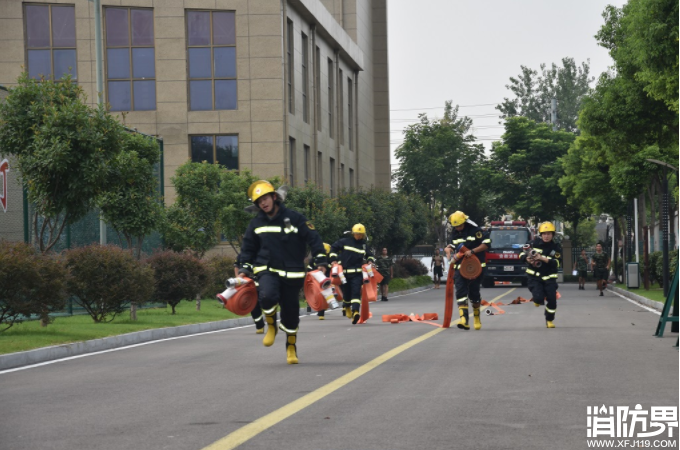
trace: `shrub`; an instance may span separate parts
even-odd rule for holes
[[[92,245],[65,251],[66,264],[70,271],[70,276],[67,284],[69,293],[75,296],[74,301],[86,310],[96,323],[112,321],[115,316],[123,311],[127,303],[141,304],[150,300],[153,290],[153,275],[152,271],[134,258],[130,252],[113,245],[102,246]]]
[[[225,283],[226,279],[234,276],[234,258],[222,256],[215,256],[204,262],[207,273],[207,281],[202,293],[203,298],[215,298],[216,294],[222,292],[225,288]]]
[[[67,273],[63,265],[57,258],[40,254],[32,247],[23,243],[12,243],[5,241],[0,241],[0,323],[3,327],[0,331],[8,329],[15,323],[19,322],[25,317],[38,314],[41,318],[43,326],[49,323],[49,313],[63,308],[67,297],[65,289],[65,281]]]
[[[172,309],[172,314],[175,314],[175,308],[180,301],[184,299],[191,300],[203,290],[208,278],[206,268],[198,258],[188,253],[178,253],[170,251],[157,252],[147,259],[147,263],[153,270],[153,295],[154,299],[169,304]]]
[[[411,258],[403,258],[396,261],[395,268],[399,268],[397,271],[400,275],[401,278],[403,278],[421,275],[428,275],[428,268],[419,260]]]

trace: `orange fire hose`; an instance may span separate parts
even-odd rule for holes
[[[258,301],[258,296],[256,287],[250,278],[244,278],[248,282],[235,288],[237,292],[224,304],[226,309],[237,315],[241,316],[249,314],[255,307]]]
[[[328,309],[328,305],[324,297],[321,292],[321,288],[318,281],[314,279],[311,273],[307,273],[305,278],[303,290],[304,292],[305,298],[310,307],[315,311],[319,311]]]

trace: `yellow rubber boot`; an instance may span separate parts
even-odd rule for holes
[[[352,313],[351,306],[350,308],[349,306],[345,308],[345,315],[348,319],[352,320]]]
[[[480,330],[482,326],[481,322],[480,313],[480,309],[478,306],[477,308],[473,308],[474,320],[474,326],[475,330]]]
[[[296,348],[296,335],[288,335],[286,344],[287,360],[287,364],[298,364],[298,360]]]
[[[554,321],[546,321],[546,327],[549,328],[555,328],[555,326],[553,322]]]
[[[266,314],[265,318],[267,325],[267,331],[263,340],[263,346],[269,347],[273,345],[277,334],[278,330],[276,322],[276,310],[271,314]]]
[[[460,320],[457,326],[459,329],[468,330],[470,329],[468,321],[468,307],[466,306],[461,306],[457,309],[459,309]]]
[[[353,311],[352,314],[352,323],[353,325],[358,323],[360,319],[360,312],[358,311]]]
[[[256,334],[264,334],[264,328],[258,328],[260,329],[256,329]]]

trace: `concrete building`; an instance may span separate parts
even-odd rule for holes
[[[126,125],[164,139],[165,182],[166,204],[174,202],[175,193],[170,180],[176,168],[188,160],[217,162],[236,170],[248,169],[261,178],[279,175],[296,187],[312,181],[334,196],[342,189],[357,186],[390,188],[389,139],[389,93],[386,0],[102,0],[105,99]],[[89,103],[96,103],[94,5],[89,0],[53,0],[49,2],[23,2],[19,0],[1,0],[0,5],[0,84],[12,87],[24,66],[31,76],[72,74],[87,93]]]

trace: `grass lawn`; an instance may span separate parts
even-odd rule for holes
[[[616,287],[647,298],[658,302],[665,303],[666,298],[663,294],[663,288],[659,288],[653,285],[651,289],[647,291],[643,288],[635,289],[630,289],[621,284],[617,284]]]
[[[83,315],[56,317],[53,323],[43,328],[37,320],[14,324],[11,328],[0,333],[0,354],[5,354],[45,347],[102,338],[151,329],[177,326],[225,320],[239,317],[227,310],[217,300],[205,299],[201,302],[201,310],[197,312],[195,301],[182,301],[176,308],[176,315],[171,315],[171,307],[143,309],[137,311],[137,321],[130,321],[128,310],[116,316],[112,322],[95,324],[89,315]],[[395,292],[429,284],[433,281],[428,276],[405,279],[393,279],[390,283],[390,292]],[[300,300],[300,308],[306,308],[306,301]]]
[[[55,318],[54,322],[46,327],[40,327],[40,322],[36,320],[19,323],[14,325],[9,329],[0,333],[0,354],[10,353],[43,347],[101,338],[157,328],[170,327],[223,320],[239,317],[222,307],[221,303],[209,299],[201,301],[201,311],[196,311],[195,301],[182,301],[176,308],[176,314],[172,316],[170,307],[137,310],[137,321],[130,321],[129,316],[129,310],[117,315],[112,322],[95,324],[89,315],[82,315],[59,317]]]

